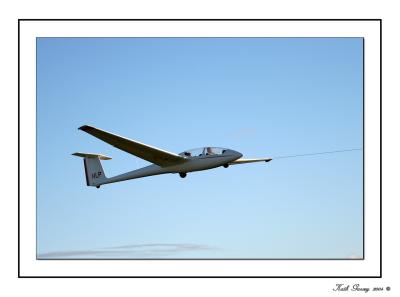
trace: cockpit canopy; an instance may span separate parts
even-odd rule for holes
[[[214,147],[202,147],[204,148],[199,148],[188,150],[185,151],[179,154],[180,155],[186,157],[209,156],[207,155],[220,155],[224,154],[227,150],[226,148]]]

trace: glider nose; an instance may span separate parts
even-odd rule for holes
[[[241,158],[243,156],[240,152],[234,151],[233,150],[234,155],[236,158],[237,159]]]

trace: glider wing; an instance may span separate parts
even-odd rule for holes
[[[242,158],[237,160],[236,160],[229,163],[229,165],[234,165],[250,163],[257,162],[268,162],[272,160],[272,158],[268,158],[252,159],[246,159]]]
[[[86,125],[79,128],[79,129],[119,149],[155,164],[164,167],[179,164],[184,162],[187,160],[185,158],[176,154],[159,149],[136,141],[128,139],[118,135],[110,133],[94,127]]]

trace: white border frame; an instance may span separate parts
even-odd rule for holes
[[[380,198],[380,55],[380,23],[376,21],[307,21],[303,20],[295,21],[287,20],[241,21],[105,21],[20,21],[20,219],[20,276],[226,276],[275,276],[374,277],[380,277]],[[365,85],[364,104],[365,158],[364,171],[365,175],[364,212],[365,217],[364,260],[36,260],[36,97],[36,37],[363,37],[365,41]]]

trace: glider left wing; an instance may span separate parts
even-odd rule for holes
[[[186,161],[185,158],[176,154],[159,149],[136,141],[128,139],[118,135],[110,133],[94,127],[86,125],[79,127],[79,129],[117,148],[126,152],[134,155],[140,158],[163,167],[180,164]]]
[[[272,158],[268,158],[254,159],[244,159],[242,158],[231,162],[229,162],[229,165],[233,165],[249,163],[258,162],[268,162],[272,160]]]

